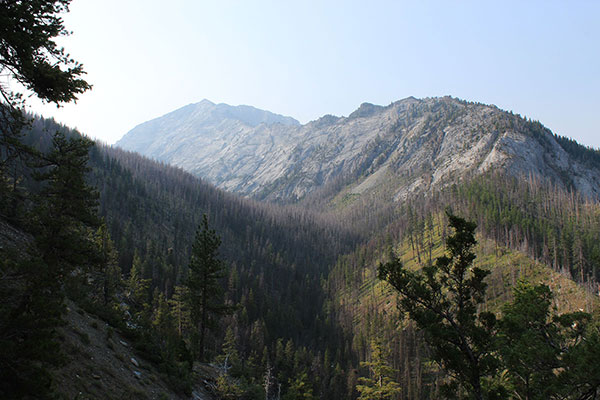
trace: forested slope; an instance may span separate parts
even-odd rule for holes
[[[555,292],[557,310],[594,310],[598,277],[600,208],[595,200],[538,178],[520,179],[500,174],[483,174],[428,193],[419,194],[402,203],[389,202],[382,193],[324,195],[293,207],[256,202],[218,189],[183,171],[126,151],[99,144],[91,149],[89,183],[98,188],[99,215],[103,218],[119,276],[114,289],[113,312],[83,301],[81,306],[94,318],[101,317],[133,343],[142,358],[154,365],[172,389],[185,396],[197,382],[186,366],[189,354],[177,339],[190,328],[177,316],[181,309],[181,284],[185,282],[194,233],[205,214],[222,239],[220,254],[229,267],[223,283],[225,303],[234,307],[232,314],[222,318],[208,340],[207,356],[219,365],[228,365],[228,380],[221,381],[220,391],[239,398],[263,398],[265,389],[276,398],[278,390],[291,399],[302,394],[331,399],[357,398],[361,378],[371,375],[365,363],[380,355],[372,343],[376,338],[386,344],[386,357],[395,370],[393,377],[400,385],[399,398],[437,398],[448,376],[434,363],[421,333],[396,310],[394,297],[387,286],[376,278],[376,266],[394,252],[413,270],[429,264],[444,253],[444,240],[449,234],[443,211],[450,206],[454,212],[478,223],[477,265],[491,271],[485,309],[500,313],[503,304],[512,299],[512,287],[521,279],[545,283]],[[44,151],[51,149],[50,134],[59,129],[76,139],[78,134],[41,117],[35,119],[24,141]],[[25,177],[22,183],[23,191],[38,192],[38,183]],[[143,303],[138,304],[134,292],[141,286]],[[322,201],[327,198],[334,199],[324,209]],[[309,212],[307,205],[322,207]]]
[[[186,279],[191,247],[195,232],[204,214],[222,238],[221,255],[228,266],[224,285],[226,302],[236,308],[233,315],[222,320],[216,334],[210,338],[209,354],[211,358],[219,355],[226,331],[232,331],[241,360],[253,360],[247,370],[247,386],[260,385],[268,365],[284,361],[281,346],[285,346],[288,356],[299,358],[295,364],[274,372],[274,382],[283,382],[284,386],[306,372],[306,381],[314,386],[315,392],[336,390],[345,393],[345,372],[351,364],[351,355],[344,346],[334,309],[330,308],[321,284],[338,255],[350,251],[358,240],[358,235],[350,233],[331,217],[321,216],[298,207],[263,204],[224,192],[180,169],[149,160],[139,155],[99,144],[91,149],[89,182],[99,190],[99,215],[104,219],[115,250],[117,262],[125,287],[134,263],[140,273],[139,278],[148,281],[147,298],[150,313],[158,312],[159,295],[171,301],[177,289]],[[77,137],[77,133],[42,118],[36,118],[24,141],[43,150],[50,147],[49,135],[56,130],[67,131],[68,136]],[[323,357],[338,365],[335,374],[318,368],[306,369],[312,365],[323,365]],[[329,385],[335,375],[339,383],[336,387]],[[35,190],[35,183],[27,183]]]

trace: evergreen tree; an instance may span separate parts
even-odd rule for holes
[[[35,93],[43,101],[58,103],[68,102],[76,100],[78,95],[92,87],[80,77],[85,74],[81,64],[72,59],[54,40],[58,37],[68,35],[60,15],[67,12],[71,0],[37,0],[24,2],[14,1],[4,1],[0,3],[0,35],[3,39],[0,43],[0,67],[3,73],[7,73],[26,88]],[[0,86],[3,97],[23,97],[11,92],[9,88]]]
[[[96,243],[100,253],[99,267],[96,274],[97,288],[102,302],[105,306],[110,304],[113,300],[116,293],[121,284],[121,273],[118,264],[118,254],[112,241],[105,223],[102,224],[96,233]]]
[[[60,351],[60,346],[56,338],[56,328],[62,325],[63,301],[55,293],[58,289],[53,286],[50,292],[46,279],[52,278],[49,268],[38,255],[22,258],[17,254],[10,254],[0,248],[0,269],[3,275],[0,285],[0,349],[0,399],[37,398],[44,399],[53,398],[53,390],[51,370],[64,363],[64,357]]]
[[[222,353],[216,360],[219,365],[225,370],[226,370],[228,375],[236,377],[241,374],[241,362],[239,353],[237,349],[237,340],[236,335],[233,329],[229,327],[226,332],[222,347]]]
[[[24,87],[43,101],[59,104],[76,100],[78,95],[92,87],[80,77],[85,74],[81,64],[71,58],[55,41],[57,37],[69,35],[59,14],[67,12],[70,0],[38,0],[34,1],[0,1],[0,73],[13,82],[0,84],[0,212],[15,219],[18,205],[22,200],[22,194],[17,192],[17,187],[23,172],[27,158],[35,151],[22,143],[23,129],[28,123],[24,113],[25,97],[23,93],[13,91],[17,83]]]
[[[225,276],[225,267],[223,263],[218,257],[218,250],[222,241],[214,230],[208,226],[208,217],[204,215],[203,220],[196,233],[189,265],[189,271],[186,285],[189,290],[189,306],[193,325],[196,330],[192,335],[193,347],[196,359],[205,362],[205,354],[206,336],[209,329],[215,326],[215,318],[228,313],[231,309],[223,303],[222,295],[223,291],[221,281]]]
[[[550,322],[550,309],[552,294],[547,286],[542,285],[534,287],[521,283],[514,290],[514,300],[503,307],[503,315],[500,321],[499,347],[503,362],[512,381],[512,390],[518,397],[528,399],[548,399],[556,390],[557,381],[554,374],[554,369],[558,368],[559,344],[559,332],[556,325]]]
[[[15,303],[9,302],[2,311],[1,336],[11,339],[11,343],[5,345],[9,352],[14,351],[10,359],[3,359],[0,376],[0,393],[7,397],[32,395],[43,398],[52,394],[51,377],[47,370],[62,359],[56,337],[56,328],[62,324],[62,316],[65,311],[64,299],[68,286],[87,276],[88,271],[96,266],[100,259],[98,249],[93,239],[93,233],[98,221],[95,212],[97,197],[94,191],[85,181],[89,148],[93,143],[87,138],[66,139],[59,131],[53,137],[53,149],[43,157],[42,172],[36,174],[43,187],[37,197],[30,228],[35,237],[35,245],[30,248],[27,256],[8,255],[5,261],[6,271],[14,271],[21,281],[23,294],[12,299]],[[1,293],[4,301],[10,300],[12,293]],[[8,285],[12,292],[17,286]]]
[[[137,251],[134,255],[129,278],[127,282],[128,290],[128,296],[133,306],[135,312],[136,320],[143,325],[148,325],[151,310],[150,301],[150,292],[149,292],[151,280],[149,279],[144,279],[142,273],[142,263]]]
[[[152,326],[161,337],[165,339],[169,339],[173,331],[174,322],[169,307],[167,300],[163,293],[159,293],[157,297],[157,305],[153,312],[152,321]]]
[[[383,400],[396,398],[401,392],[401,388],[399,384],[392,379],[396,371],[390,367],[387,359],[389,355],[380,340],[374,339],[371,342],[371,361],[360,362],[361,366],[369,369],[370,378],[362,377],[358,380],[359,384],[355,388],[360,392],[359,400]]]
[[[286,393],[283,397],[283,400],[311,400],[315,399],[309,377],[306,371],[301,371],[295,379],[290,379],[288,389]]]
[[[447,371],[456,378],[457,383],[466,389],[476,399],[481,400],[486,397],[484,382],[487,377],[494,374],[498,363],[493,350],[493,336],[496,317],[490,313],[478,313],[478,305],[483,304],[486,285],[484,278],[490,273],[472,264],[475,258],[472,248],[476,243],[474,235],[476,225],[461,218],[448,213],[449,223],[454,232],[446,241],[447,255],[437,258],[434,264],[425,267],[417,272],[406,269],[397,257],[393,256],[391,260],[379,265],[379,278],[388,281],[401,295],[399,306],[424,331],[426,339],[433,351],[433,357]]]
[[[97,265],[101,260],[97,245],[92,239],[92,230],[100,226],[96,211],[98,196],[95,190],[86,183],[86,173],[90,171],[87,165],[89,148],[93,145],[93,141],[84,137],[75,137],[67,139],[63,133],[57,132],[53,138],[53,150],[43,157],[43,172],[35,174],[38,180],[45,183],[38,197],[38,206],[35,212],[35,229],[37,246],[41,252],[44,260],[52,270],[58,282],[62,284],[78,268],[80,273],[88,272],[81,269]]]
[[[514,300],[503,307],[503,316],[500,321],[499,352],[511,383],[510,388],[516,398],[531,399],[594,399],[600,395],[600,369],[595,361],[600,354],[600,332],[591,315],[583,312],[554,315],[551,308],[553,295],[548,286],[542,284],[534,286],[522,282],[516,287]]]
[[[189,305],[189,289],[185,286],[176,286],[172,298],[168,301],[171,308],[171,313],[175,321],[176,329],[179,337],[182,338],[186,336],[191,325],[191,321]]]

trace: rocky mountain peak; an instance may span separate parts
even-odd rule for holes
[[[350,119],[370,117],[379,112],[383,110],[385,107],[380,106],[365,102],[360,105],[358,109],[351,113],[348,117]]]
[[[336,183],[347,195],[358,196],[374,191],[382,191],[392,199],[401,200],[416,193],[422,193],[489,170],[501,171],[514,176],[535,176],[564,188],[573,188],[588,196],[600,196],[600,162],[583,164],[561,146],[554,135],[539,123],[528,121],[492,106],[447,97],[416,99],[411,97],[383,106],[364,103],[346,118],[329,115],[303,125],[292,118],[274,114],[248,106],[231,107],[225,104],[200,103],[188,106],[134,128],[117,145],[178,166],[200,176],[225,189],[253,197],[284,201],[296,201],[319,188]]]
[[[261,110],[254,107],[245,105],[232,106],[222,103],[218,103],[211,112],[214,119],[230,119],[239,121],[250,126],[255,127],[261,124],[265,124],[269,125],[277,123],[290,126],[297,126],[301,124],[293,118],[272,113],[268,111]]]

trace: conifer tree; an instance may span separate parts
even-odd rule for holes
[[[437,258],[434,264],[427,266],[416,272],[405,268],[397,257],[393,256],[391,260],[379,265],[379,278],[388,281],[401,295],[399,306],[424,331],[426,339],[433,351],[433,357],[447,371],[456,378],[456,382],[467,390],[476,400],[483,400],[486,395],[484,385],[486,378],[494,374],[499,363],[495,356],[492,337],[495,332],[496,319],[492,313],[478,312],[478,307],[484,300],[486,285],[484,278],[490,273],[472,264],[475,258],[473,248],[476,243],[474,233],[476,225],[461,218],[448,213],[449,223],[454,232],[446,241],[447,255]]]
[[[130,276],[127,282],[128,289],[129,291],[128,296],[133,305],[135,311],[135,315],[138,321],[146,325],[149,321],[151,309],[150,302],[150,296],[149,289],[151,280],[143,278],[142,271],[142,262],[137,252],[135,252],[130,272]]]
[[[48,267],[41,258],[34,256],[23,259],[15,254],[8,254],[0,248],[0,268],[4,274],[12,272],[19,285],[24,284],[22,288],[2,282],[0,289],[0,349],[0,398],[52,398],[53,391],[51,370],[65,361],[60,351],[60,346],[55,337],[56,328],[62,324],[63,304],[49,290],[46,280],[50,275]]]
[[[43,186],[36,200],[36,206],[31,215],[30,228],[35,238],[35,245],[28,249],[28,256],[22,257],[9,256],[4,261],[9,270],[19,271],[23,293],[17,301],[2,312],[3,321],[0,325],[0,330],[12,339],[10,344],[6,344],[7,349],[14,352],[10,357],[0,361],[0,397],[11,395],[17,397],[35,394],[36,397],[50,396],[52,392],[50,375],[47,370],[62,359],[56,339],[56,328],[62,324],[62,317],[65,311],[64,300],[67,286],[79,277],[86,276],[89,269],[97,265],[100,256],[92,234],[98,223],[95,211],[97,198],[94,190],[84,182],[87,170],[88,151],[93,142],[87,138],[77,137],[68,139],[58,131],[54,136],[52,150],[42,158],[41,171],[36,176]]]
[[[24,113],[25,94],[14,90],[18,87],[23,87],[43,101],[58,104],[75,101],[79,95],[92,87],[82,77],[85,73],[82,65],[70,57],[56,42],[56,38],[70,34],[64,27],[61,14],[67,12],[71,0],[38,0],[34,1],[0,1],[0,74],[8,79],[0,83],[0,211],[7,214],[15,212],[15,208],[21,199],[16,190],[25,161],[34,151],[22,143],[23,129],[28,123]]]
[[[215,326],[215,318],[229,312],[230,308],[223,303],[221,281],[225,276],[225,267],[223,263],[218,257],[218,250],[222,241],[214,230],[209,227],[208,218],[204,214],[202,222],[197,230],[190,260],[188,278],[185,283],[189,291],[188,299],[192,322],[195,330],[192,335],[193,349],[196,359],[205,362],[205,354],[206,336],[209,329]]]
[[[188,330],[191,325],[191,321],[188,298],[189,294],[189,289],[185,286],[176,286],[173,295],[169,300],[169,304],[171,308],[171,313],[175,321],[176,329],[179,337],[182,338],[187,335]]]
[[[515,289],[514,301],[504,305],[502,318],[499,323],[499,351],[510,382],[510,389],[515,398],[534,399],[592,399],[600,396],[600,368],[595,360],[600,354],[600,331],[597,324],[592,321],[592,316],[584,312],[578,312],[555,315],[551,308],[553,295],[548,286],[542,284],[534,286],[521,281]]]
[[[301,371],[294,379],[290,378],[289,382],[289,386],[287,391],[285,395],[283,396],[283,400],[311,400],[315,399],[310,381],[308,375],[306,371]]]
[[[162,338],[169,338],[173,329],[173,318],[171,314],[167,300],[163,293],[159,293],[157,297],[157,305],[153,312],[152,321],[152,325]]]
[[[115,294],[121,283],[121,273],[118,264],[118,255],[113,242],[110,237],[106,224],[103,222],[96,233],[96,241],[100,254],[99,267],[97,272],[98,288],[103,304],[107,305],[112,301]]]
[[[43,172],[36,174],[36,178],[45,185],[38,197],[38,206],[35,212],[35,227],[37,246],[40,250],[44,260],[52,270],[57,280],[62,284],[75,269],[96,265],[101,261],[97,246],[90,234],[100,225],[96,212],[98,196],[94,188],[87,184],[85,174],[89,172],[88,161],[88,152],[94,142],[85,137],[66,138],[63,133],[57,132],[52,139],[53,149],[43,157]]]
[[[521,398],[533,399],[537,398],[542,399],[548,398],[556,389],[556,381],[553,370],[558,367],[559,348],[552,345],[554,343],[558,345],[559,333],[556,325],[550,323],[550,306],[552,298],[552,294],[547,286],[532,287],[521,282],[514,290],[515,299],[503,307],[503,314],[500,324],[499,346],[504,364],[513,383],[513,390]]]
[[[399,384],[393,380],[395,370],[390,367],[387,359],[389,355],[381,341],[382,340],[374,339],[371,342],[371,361],[361,362],[361,367],[367,367],[369,370],[370,377],[362,377],[358,379],[359,385],[356,387],[360,394],[358,400],[381,400],[394,399],[397,395],[401,393],[401,388]]]
[[[232,376],[238,376],[241,372],[241,362],[239,353],[237,349],[237,340],[236,335],[232,327],[229,327],[226,332],[222,347],[222,356],[217,357],[217,361],[225,370],[226,368],[228,374]]]

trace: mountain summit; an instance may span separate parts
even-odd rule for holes
[[[190,104],[158,118],[148,121],[137,126],[127,133],[117,144],[123,148],[136,151],[148,156],[166,161],[171,153],[175,153],[181,143],[192,140],[210,146],[211,142],[223,133],[235,127],[242,130],[251,130],[263,125],[279,124],[289,126],[296,126],[301,125],[295,119],[244,105],[236,106],[230,106],[226,104],[215,104],[205,99],[195,104]]]
[[[560,187],[576,189],[584,195],[596,197],[600,195],[600,165],[598,153],[578,145],[565,146],[565,140],[555,136],[542,125],[489,105],[467,102],[449,97],[418,99],[412,97],[384,106],[365,103],[347,117],[325,116],[301,126],[294,118],[274,114],[247,106],[216,105],[206,100],[180,109],[138,126],[126,134],[116,145],[180,167],[206,179],[222,188],[257,198],[294,202],[318,188],[334,184],[348,195],[360,195],[369,191],[379,190],[396,200],[455,182],[466,177],[491,170],[545,180]],[[581,157],[582,152],[593,153],[591,157]]]

